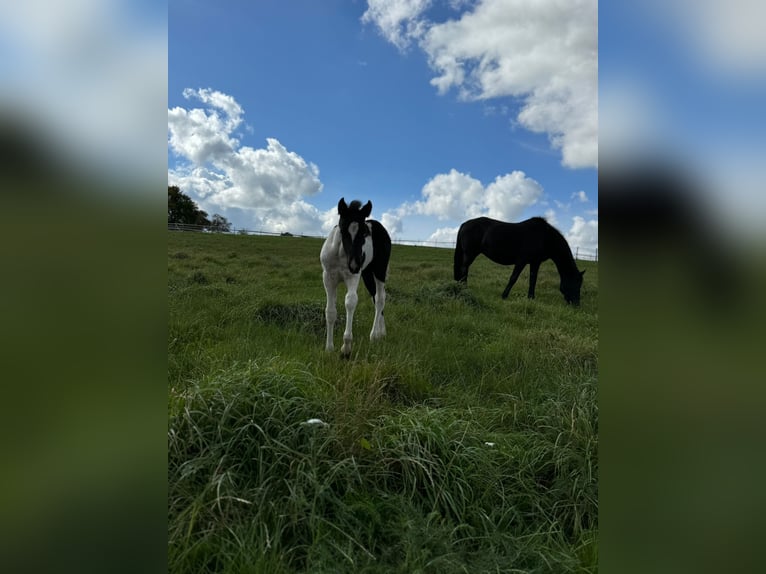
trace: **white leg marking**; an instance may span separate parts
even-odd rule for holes
[[[358,300],[357,290],[360,278],[360,274],[353,274],[345,280],[348,292],[345,297],[346,323],[343,339],[343,345],[340,352],[347,357],[351,355],[352,341],[352,330],[353,318]]]
[[[370,339],[371,341],[385,337],[386,333],[385,320],[383,314],[386,299],[385,284],[377,279],[375,279],[376,288],[375,305],[375,315],[372,329],[370,335]]]
[[[323,271],[323,280],[327,298],[325,311],[326,325],[326,351],[334,351],[333,333],[334,327],[337,316],[336,302],[337,290],[337,285],[335,281],[327,271]]]

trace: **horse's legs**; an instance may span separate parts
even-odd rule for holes
[[[337,284],[330,274],[325,271],[323,273],[323,280],[326,293],[326,306],[325,310],[326,326],[326,351],[334,351],[333,333],[334,326],[337,316],[336,302],[337,288]]]
[[[507,298],[511,289],[517,280],[522,271],[526,265],[526,263],[517,263],[514,267],[514,269],[511,275],[508,283],[505,289],[502,294],[502,298],[505,299]]]
[[[375,315],[372,329],[370,335],[370,341],[384,337],[386,334],[385,320],[383,315],[383,311],[385,304],[386,296],[384,283],[376,278],[375,281],[376,289],[376,293],[374,297]]]
[[[535,298],[535,289],[538,272],[541,262],[539,261],[533,261],[529,263],[530,267],[530,276],[529,283],[528,298],[533,299]]]
[[[346,321],[345,330],[343,336],[343,344],[341,350],[342,355],[347,358],[350,357],[352,345],[352,327],[354,314],[358,300],[357,289],[358,289],[360,274],[354,274],[346,280],[347,293],[345,297]]]

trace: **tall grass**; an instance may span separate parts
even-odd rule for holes
[[[387,339],[373,344],[366,340],[372,323],[373,305],[361,294],[354,327],[354,350],[350,362],[323,351],[324,299],[318,255],[320,240],[169,233],[169,299],[170,303],[168,465],[169,496],[168,551],[169,572],[595,572],[597,568],[597,265],[588,263],[581,309],[567,308],[557,290],[558,278],[552,263],[541,266],[536,301],[526,300],[525,273],[507,302],[499,297],[510,270],[479,259],[472,268],[467,288],[451,282],[451,250],[394,246],[388,285]]]

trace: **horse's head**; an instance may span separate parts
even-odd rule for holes
[[[370,200],[363,207],[360,201],[354,200],[348,206],[342,197],[338,203],[339,225],[343,250],[347,259],[349,271],[353,274],[358,273],[363,267],[366,256],[363,249],[366,240],[370,233],[365,221],[373,208]]]
[[[580,302],[580,292],[583,281],[583,277],[585,270],[581,271],[576,271],[572,274],[561,275],[560,290],[568,304],[579,306]]]

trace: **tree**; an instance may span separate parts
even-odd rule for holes
[[[227,232],[227,233],[231,231],[231,223],[223,216],[219,214],[213,214],[210,226],[210,230],[216,232]]]
[[[211,223],[208,219],[205,211],[199,209],[195,202],[181,191],[177,186],[168,186],[168,223],[174,223],[194,225],[199,225],[207,228]]]

